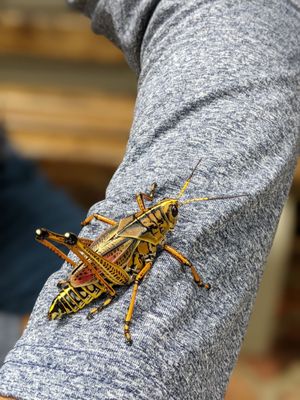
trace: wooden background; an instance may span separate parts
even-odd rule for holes
[[[10,141],[16,150],[25,156],[37,161],[52,181],[65,188],[86,208],[103,197],[106,186],[114,171],[122,159],[130,130],[136,93],[136,78],[126,65],[121,52],[103,37],[97,36],[91,32],[88,19],[78,13],[67,9],[63,1],[51,3],[46,1],[39,5],[36,1],[31,0],[27,2],[17,1],[0,3],[0,119],[4,122]]]

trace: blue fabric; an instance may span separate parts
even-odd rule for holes
[[[132,326],[133,347],[128,347],[123,340],[123,322],[133,288],[124,291],[116,301],[90,322],[86,318],[89,307],[62,322],[48,321],[46,317],[50,303],[57,294],[56,281],[67,277],[71,270],[65,266],[48,280],[37,301],[27,330],[7,359],[1,371],[0,393],[27,400],[44,399],[143,399],[218,400],[222,399],[242,342],[267,255],[270,249],[280,214],[290,188],[299,146],[300,15],[297,2],[282,0],[263,2],[259,0],[140,0],[91,0],[86,3],[84,12],[91,17],[93,30],[109,37],[123,50],[130,65],[138,74],[138,93],[134,118],[125,158],[111,181],[104,201],[97,204],[90,210],[117,219],[137,211],[133,193],[147,190],[154,180],[158,183],[157,199],[175,195],[198,160],[202,158],[202,163],[185,194],[185,198],[224,194],[249,193],[248,197],[231,200],[194,203],[181,209],[178,224],[166,240],[189,258],[212,288],[209,292],[199,289],[194,283],[189,273],[183,274],[177,262],[164,252],[159,254],[152,269],[139,289]],[[95,238],[105,227],[101,222],[95,222],[83,230],[82,236]]]
[[[0,311],[18,314],[30,313],[40,291],[49,275],[55,271],[60,265],[56,255],[37,243],[34,238],[36,227],[46,226],[53,230],[60,230],[64,231],[71,230],[78,231],[80,226],[79,221],[84,215],[83,211],[76,205],[61,191],[53,187],[38,171],[34,164],[21,158],[8,149],[4,141],[1,147],[2,151],[0,163],[0,207],[1,211],[0,228],[0,257],[1,269],[0,292]]]

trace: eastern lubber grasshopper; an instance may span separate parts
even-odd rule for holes
[[[165,243],[167,233],[175,227],[178,216],[178,209],[183,205],[195,202],[233,198],[243,196],[239,195],[196,198],[180,201],[200,161],[199,161],[175,198],[166,198],[148,208],[145,205],[145,200],[152,201],[154,197],[157,185],[154,183],[149,194],[143,193],[136,194],[136,198],[140,211],[124,218],[119,221],[115,221],[99,214],[92,214],[82,222],[83,227],[96,219],[112,226],[94,240],[78,237],[74,234],[69,232],[61,235],[42,228],[36,229],[36,239],[51,250],[68,263],[72,265],[74,269],[67,280],[58,282],[58,286],[61,290],[51,304],[48,314],[49,321],[60,318],[68,314],[75,313],[105,293],[107,297],[101,305],[91,309],[88,314],[88,319],[108,305],[116,295],[115,287],[133,283],[133,292],[125,320],[124,329],[125,339],[128,344],[132,343],[129,326],[133,316],[134,306],[139,284],[152,267],[159,246],[166,251],[178,261],[189,268],[197,285],[209,289],[211,284],[204,283],[195,268],[189,260],[177,250]],[[65,246],[79,258],[76,263],[50,242],[55,242]]]

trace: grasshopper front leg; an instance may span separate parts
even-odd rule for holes
[[[151,186],[149,194],[145,193],[138,193],[136,196],[136,200],[140,210],[144,212],[146,209],[144,202],[145,199],[149,201],[152,201],[154,197],[157,187],[157,183],[154,182]]]
[[[211,287],[212,286],[208,283],[205,284],[198,273],[196,269],[189,260],[178,251],[172,247],[166,244],[163,247],[164,251],[165,250],[172,256],[182,264],[188,266],[190,269],[192,274],[195,281],[199,287],[205,287],[208,291]]]

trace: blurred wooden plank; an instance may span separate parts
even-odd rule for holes
[[[124,58],[120,50],[102,36],[96,35],[91,31],[89,19],[77,13],[69,11],[58,13],[53,12],[47,13],[39,11],[28,10],[27,12],[21,9],[6,9],[0,11],[0,54],[12,55],[13,54],[59,59],[67,59],[99,62],[105,64],[125,64]]]
[[[120,162],[124,153],[132,120],[134,100],[131,96],[121,96],[72,90],[66,91],[50,89],[34,90],[27,88],[10,88],[0,85],[0,104],[3,108],[1,113],[6,126],[11,143],[19,152],[33,159],[76,161],[99,164],[111,167],[117,166]]]
[[[82,132],[87,126],[90,133],[98,130],[99,126],[103,131],[108,131],[111,136],[121,131],[127,130],[131,123],[134,100],[132,97],[123,95],[112,95],[73,90],[69,91],[52,90],[52,91],[15,88],[7,89],[0,85],[0,103],[3,107],[10,124],[13,128],[23,127],[26,129],[27,125],[31,124],[33,130],[39,129],[47,124],[51,129],[54,135],[57,130],[67,129],[71,131],[70,134],[75,135]]]
[[[137,84],[136,75],[125,65],[118,65],[102,64],[90,62],[76,62],[72,60],[64,60],[46,59],[13,55],[7,56],[0,53],[0,85],[13,85],[17,88],[24,85],[31,88],[44,88],[45,86],[63,90],[76,88],[76,90],[89,90],[92,92],[101,92],[111,94],[136,96],[136,88]]]

